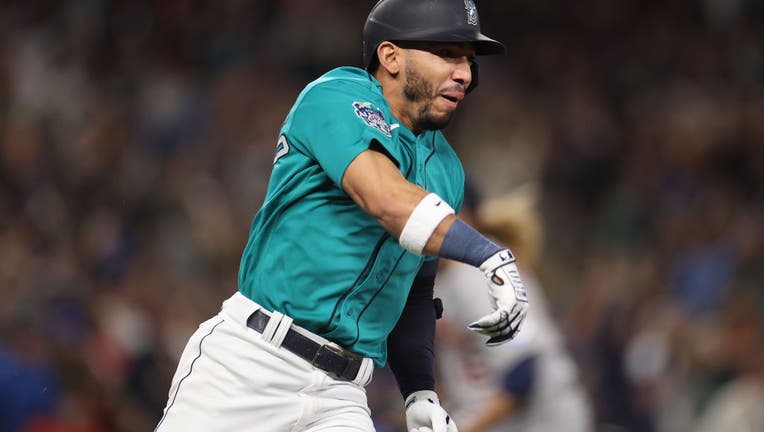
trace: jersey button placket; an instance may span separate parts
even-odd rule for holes
[[[429,150],[425,143],[417,139],[416,152],[416,176],[417,184],[426,190],[427,186],[425,171],[425,163]]]

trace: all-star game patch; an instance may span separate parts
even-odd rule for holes
[[[369,102],[353,102],[355,114],[364,121],[367,125],[379,130],[384,134],[389,137],[391,136],[390,127],[386,122],[383,114],[381,110],[373,105]]]

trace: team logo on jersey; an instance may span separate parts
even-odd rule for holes
[[[373,105],[369,102],[353,102],[355,114],[364,121],[367,125],[379,130],[384,134],[389,137],[391,136],[390,127],[386,122],[383,114],[381,110]]]
[[[464,5],[467,12],[467,20],[468,24],[473,25],[477,25],[478,21],[478,18],[476,6],[473,0],[464,0]]]

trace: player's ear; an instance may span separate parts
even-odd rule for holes
[[[398,74],[401,69],[402,57],[402,52],[401,48],[389,41],[383,41],[377,48],[377,55],[380,67],[384,68],[389,74],[394,76]]]

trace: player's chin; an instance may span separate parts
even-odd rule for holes
[[[451,113],[437,112],[430,110],[426,114],[419,118],[418,127],[422,130],[438,130],[442,129],[446,127],[450,121],[451,117]]]
[[[433,122],[439,125],[439,128],[443,128],[447,126],[451,120],[454,110],[446,111],[437,113],[433,115]]]

